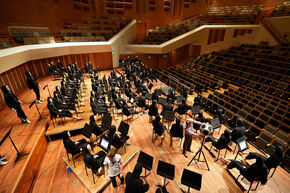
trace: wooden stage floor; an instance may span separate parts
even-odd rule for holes
[[[150,186],[149,193],[155,192],[156,188],[155,184],[160,184],[162,179],[156,172],[158,160],[162,160],[170,163],[176,165],[175,175],[175,179],[168,184],[167,188],[170,193],[177,193],[181,192],[180,187],[180,178],[183,170],[198,150],[200,146],[200,140],[194,138],[191,149],[194,153],[188,153],[188,159],[183,156],[179,141],[174,141],[172,146],[170,146],[170,138],[167,132],[162,146],[158,138],[152,142],[152,125],[148,122],[149,118],[147,114],[139,114],[134,116],[133,122],[130,122],[130,133],[131,137],[128,142],[134,145],[139,149],[153,156],[154,158],[152,173],[147,179]],[[46,149],[30,190],[31,193],[68,192],[77,192],[90,193],[89,189],[85,186],[73,172],[68,172],[66,164],[63,159],[66,153],[61,139],[48,142]],[[209,172],[204,164],[200,164],[199,167],[193,163],[188,168],[202,174],[203,178],[202,187],[200,192],[212,193],[219,192],[242,192],[241,188],[236,184],[235,179],[225,170],[226,166],[222,161],[218,161],[204,148],[204,152],[209,164],[210,170]],[[21,172],[21,168],[11,172],[16,154],[12,148],[12,144],[8,141],[5,141],[5,146],[0,146],[0,154],[8,156],[11,165],[0,166],[0,192],[9,192],[15,183],[16,179],[13,175],[14,172]],[[275,192],[281,192],[286,193],[290,191],[289,178],[289,173],[279,167],[274,175],[265,186],[259,186],[256,192],[270,193]],[[15,123],[20,122],[14,111],[5,108],[1,110],[1,115],[5,114],[7,118],[0,120],[1,130],[0,136],[5,135],[6,131]],[[24,124],[22,129],[14,129],[20,133],[12,133],[13,139],[18,135],[18,140],[15,141],[19,148],[29,151],[28,142],[31,134]],[[29,118],[32,117],[38,118],[36,112],[32,109],[28,110],[28,106],[31,101],[24,95],[35,96],[32,92],[25,90],[20,98],[23,103],[28,105],[23,109],[27,113]],[[133,169],[137,161],[138,155],[133,157],[124,169],[124,174]],[[114,116],[113,123],[118,126],[121,120],[121,115]],[[105,187],[104,193],[113,192],[111,185]],[[59,83],[55,81],[51,82],[49,76],[45,81],[50,82],[50,86],[54,86]],[[124,192],[125,185],[119,187],[115,192]],[[46,102],[40,105],[43,111],[47,111]],[[234,156],[232,152],[227,152],[227,159]],[[27,158],[25,157],[16,164],[24,163]],[[82,138],[82,135],[72,137],[76,139]],[[254,147],[250,145],[250,150],[257,151]],[[47,95],[47,91],[42,91],[42,95]],[[194,96],[190,96],[189,100],[191,103]],[[221,134],[226,127],[222,126]],[[20,137],[26,133],[27,137]],[[104,74],[110,73],[105,70]],[[198,192],[193,189],[192,192]],[[67,118],[67,122],[71,121]],[[205,116],[210,116],[205,113]],[[224,151],[220,154],[223,155]],[[55,90],[51,88],[51,91]],[[32,128],[29,128],[35,132]]]

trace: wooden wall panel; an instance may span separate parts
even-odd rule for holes
[[[17,92],[21,89],[27,86],[25,72],[29,70],[35,79],[49,75],[48,68],[48,64],[52,61],[55,65],[59,59],[66,68],[71,63],[77,62],[79,68],[83,68],[85,64],[91,61],[94,67],[98,66],[98,69],[110,69],[113,67],[112,56],[112,52],[107,52],[103,53],[82,54],[72,55],[67,55],[50,58],[41,59],[37,60],[30,61],[8,71],[0,74],[0,86],[8,85],[13,92],[17,95]],[[4,101],[3,94],[0,90],[0,105],[2,105]]]

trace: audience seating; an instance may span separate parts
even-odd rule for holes
[[[10,35],[14,40],[16,43],[21,44],[32,44],[51,43],[55,43],[54,39],[49,32],[49,31],[48,27],[39,27],[21,26],[8,26],[8,28]]]
[[[187,19],[179,23],[172,24],[168,24],[164,26],[158,26],[154,29],[150,29],[148,34],[143,40],[142,44],[161,44],[167,41],[185,33],[194,29],[202,25],[231,24],[253,24],[258,23],[258,17],[262,9],[262,5],[255,5],[253,6],[243,6],[221,7],[215,7],[210,9],[210,11],[202,15]]]
[[[161,69],[157,71],[160,80],[169,85],[176,81],[193,90],[203,95],[201,107],[210,114],[215,115],[217,109],[221,108],[225,110],[225,119],[224,124],[231,129],[235,127],[237,117],[243,119],[246,130],[247,140],[258,148],[267,153],[271,153],[277,145],[282,145],[286,150],[289,145],[289,91],[289,60],[288,55],[289,51],[289,45],[269,46],[263,43],[259,45],[243,45],[214,53],[192,58],[182,66]]]
[[[290,2],[288,1],[289,2],[284,2],[284,3],[276,7],[272,13],[271,12],[271,17],[276,17],[285,16],[289,16],[290,14]]]

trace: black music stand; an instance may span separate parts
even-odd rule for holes
[[[196,189],[196,190],[200,191],[202,183],[202,175],[193,171],[186,169],[184,169],[183,172],[181,179],[181,184],[182,184],[188,187],[188,189],[187,193],[190,193],[190,188]],[[182,192],[186,192],[185,191],[180,188]]]
[[[195,155],[188,164],[187,166],[189,166],[192,162],[194,159],[196,162],[205,162],[208,169],[208,171],[210,171],[206,158],[203,151],[203,147],[205,142],[205,137],[203,137],[201,144],[201,146],[199,150],[197,151]],[[204,160],[202,161],[200,159],[202,153]],[[198,157],[196,160],[197,155]]]
[[[42,117],[38,107],[36,103],[36,99],[37,100],[36,98],[30,105],[29,108],[31,108],[34,104],[37,110],[39,115],[39,119],[37,120],[40,121],[42,119],[48,119],[46,117]]]
[[[166,179],[168,179],[173,180],[175,175],[175,166],[166,162],[159,160],[157,168],[157,175],[161,175],[160,176],[164,177],[164,185],[165,187],[171,182],[167,182],[166,184]],[[160,185],[156,185],[156,186],[161,187]]]
[[[0,147],[4,141],[8,138],[9,138],[11,142],[13,145],[13,146],[17,153],[17,156],[14,162],[14,164],[22,157],[29,154],[30,153],[25,153],[19,152],[11,137],[10,138],[10,134],[12,130],[12,127],[7,133],[1,141],[0,143]]]
[[[215,118],[211,120],[210,123],[213,129],[215,129],[219,128],[219,132],[217,133],[220,133],[221,128],[221,124],[219,120],[219,118]]]
[[[166,98],[160,97],[158,98],[158,102],[156,103],[161,104],[163,105],[167,103]]]
[[[195,115],[200,113],[201,112],[201,108],[198,104],[198,106],[192,106],[191,109],[192,115],[194,115],[195,117]]]
[[[238,150],[234,160],[236,160],[237,157],[239,153],[244,151],[250,148],[249,147],[248,145],[245,137],[242,137],[237,140]]]
[[[44,91],[46,87],[48,91],[50,97],[52,97],[50,91],[48,87],[48,84],[44,86],[43,89]]]
[[[137,162],[138,163],[145,169],[145,175],[143,176],[139,176],[145,179],[147,183],[147,179],[146,179],[151,173],[153,162],[153,157],[150,155],[149,155],[142,151],[140,151]],[[147,175],[147,171],[148,169],[149,173]]]
[[[154,89],[156,90],[158,95],[161,96],[162,94],[162,90],[160,89]]]
[[[168,125],[168,131],[169,129],[169,122],[175,121],[174,120],[175,116],[175,112],[173,111],[165,111],[164,113],[164,117],[163,115],[164,119],[166,119],[168,123],[167,127]]]
[[[180,103],[184,100],[186,99],[184,97],[180,95],[181,96],[177,96],[176,98],[178,103]]]

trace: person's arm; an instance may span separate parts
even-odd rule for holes
[[[108,175],[108,165],[107,164],[105,165],[104,166],[105,179],[108,180],[110,179]]]
[[[122,162],[119,163],[120,171],[120,177],[123,177],[123,166]]]
[[[193,119],[189,119],[186,121],[189,121],[193,124],[201,125],[204,124],[200,122]]]

